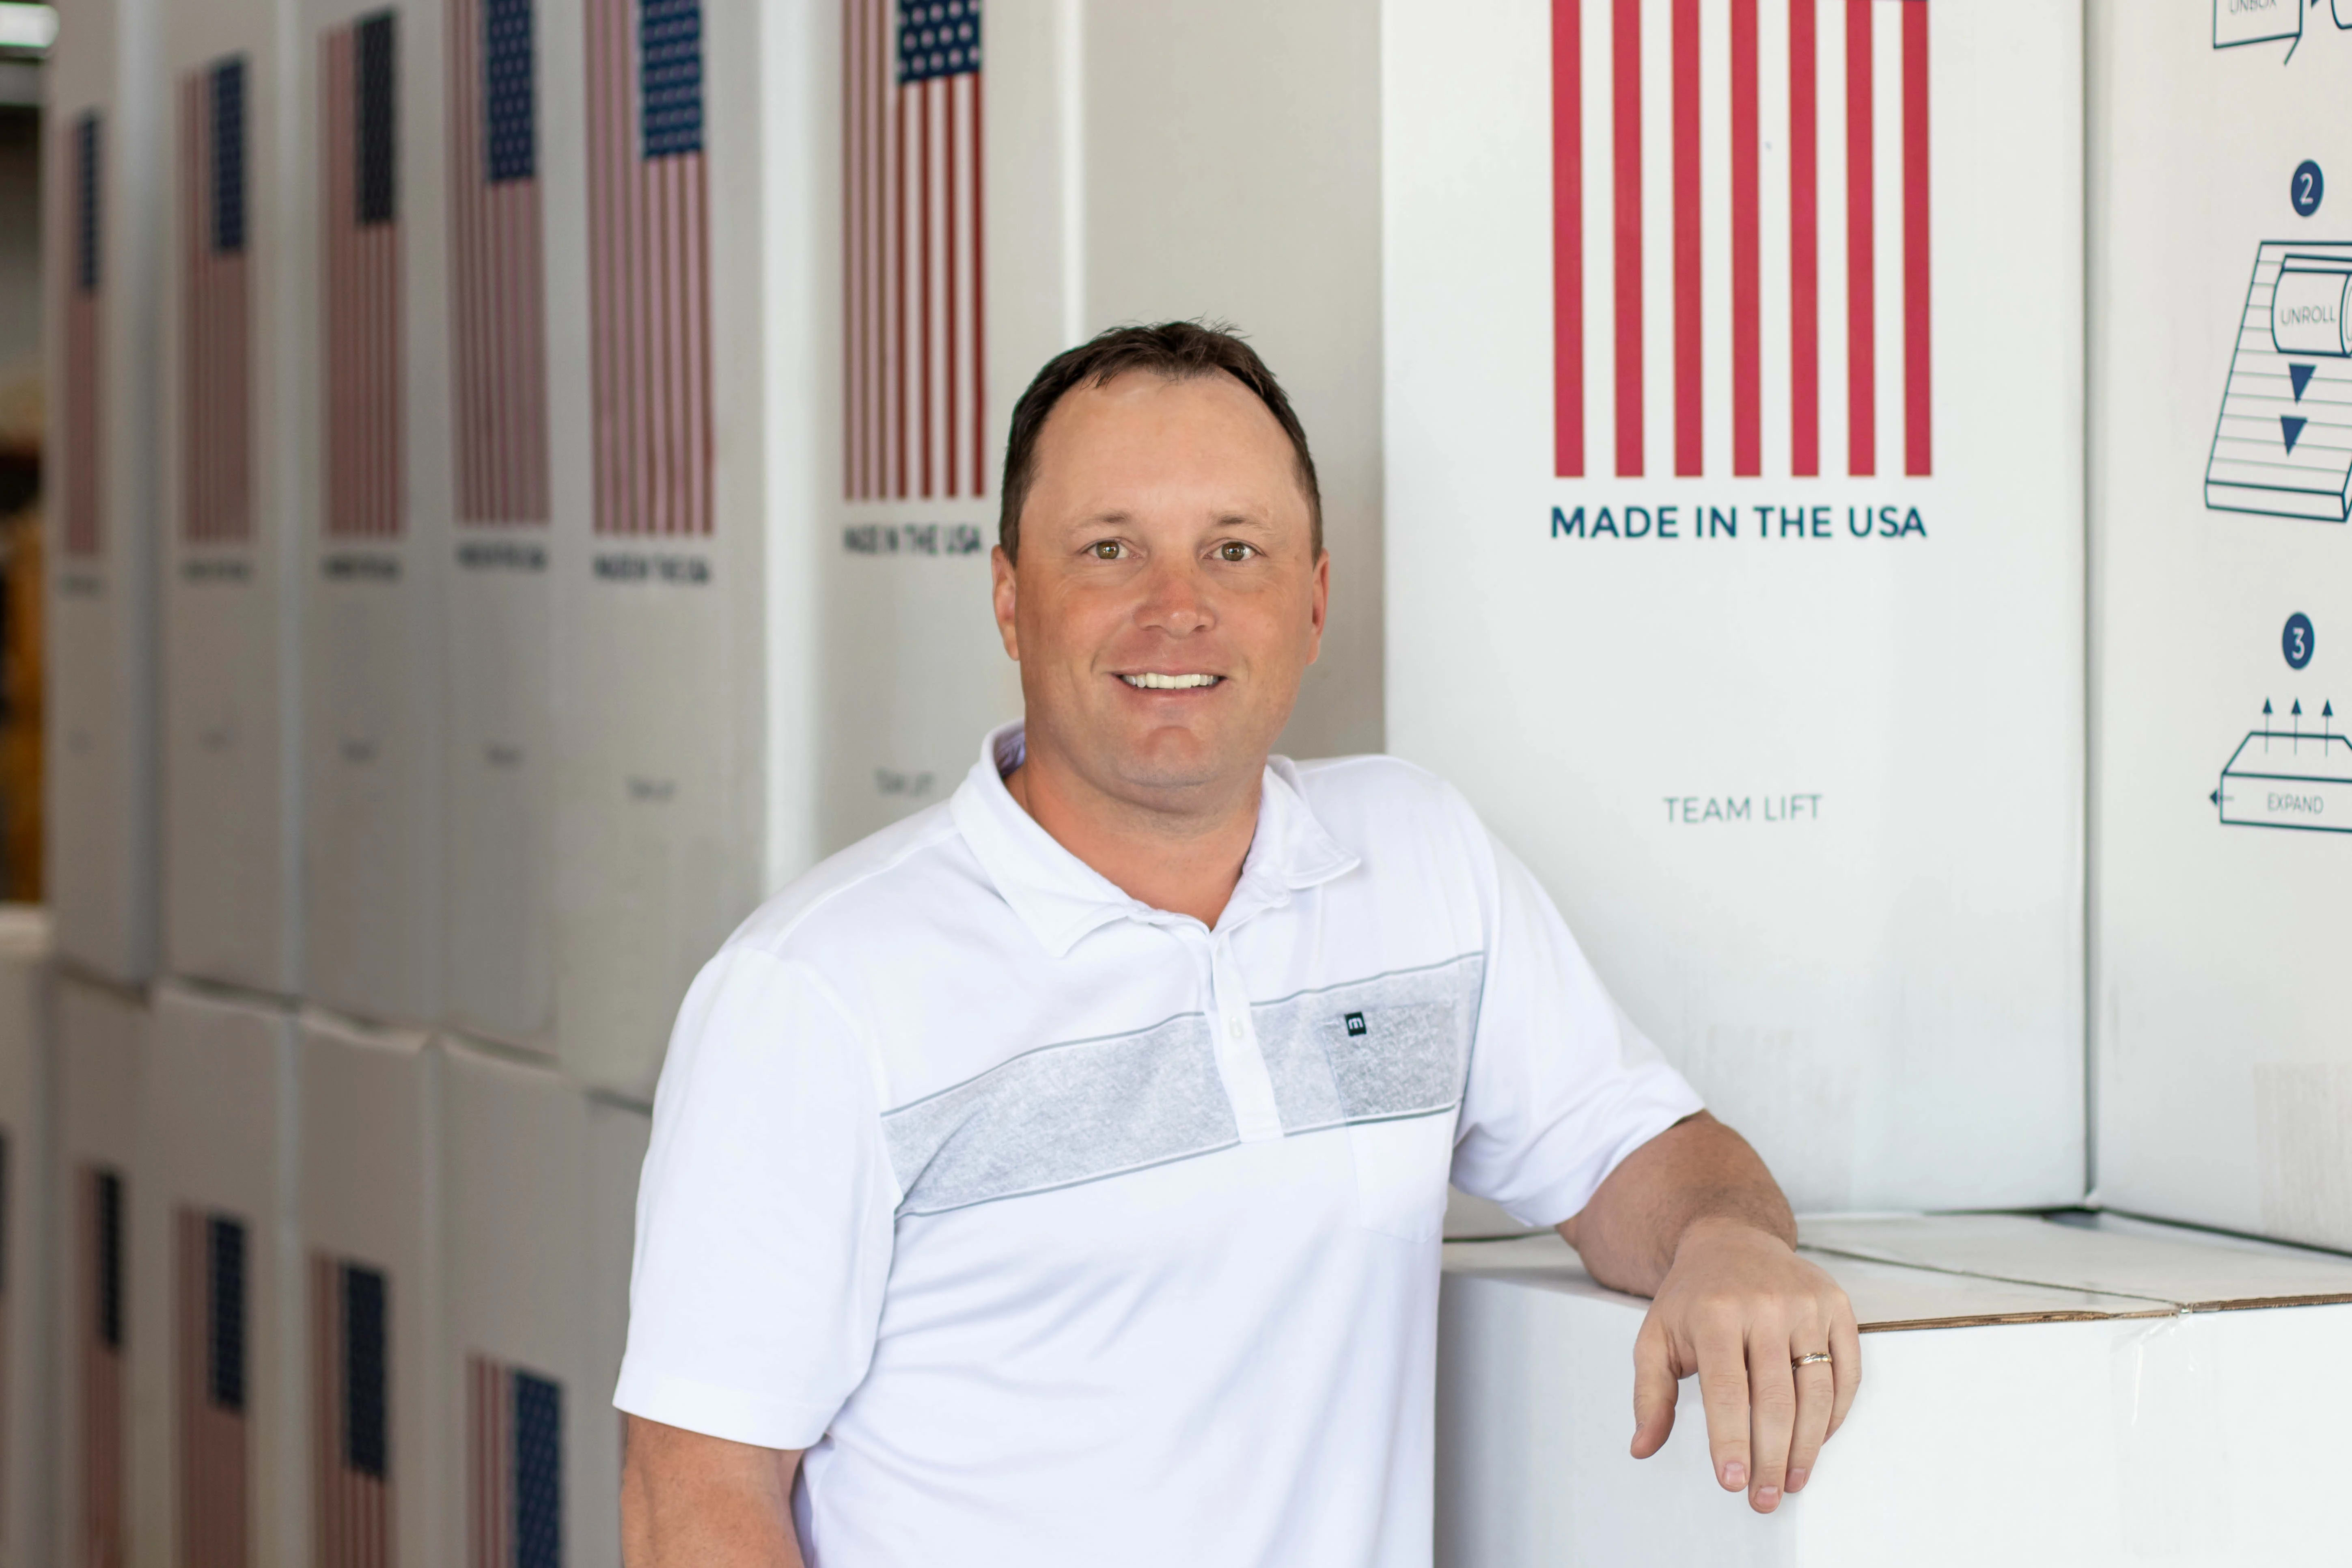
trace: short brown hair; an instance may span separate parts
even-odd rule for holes
[[[1255,352],[1228,324],[1188,321],[1112,328],[1050,360],[1031,382],[1013,410],[1001,488],[1000,543],[1008,558],[1017,558],[1020,515],[1034,479],[1036,444],[1049,414],[1066,394],[1085,386],[1099,386],[1130,372],[1146,372],[1169,380],[1188,380],[1224,374],[1238,381],[1262,401],[1292,444],[1299,481],[1309,504],[1313,550],[1319,557],[1323,545],[1319,486],[1305,432],[1280,384]]]

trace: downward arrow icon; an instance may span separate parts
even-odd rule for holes
[[[2282,416],[2280,419],[2285,450],[2291,454],[2307,422],[2305,417]]]
[[[2288,366],[2294,398],[2298,404],[2316,369],[2315,364],[2291,363]]]

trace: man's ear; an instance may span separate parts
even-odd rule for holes
[[[1001,545],[992,550],[992,590],[993,611],[1005,653],[1015,662],[1019,661],[1016,627],[1017,580],[1014,561]]]
[[[1328,620],[1330,556],[1328,548],[1318,553],[1315,565],[1310,597],[1311,638],[1307,663],[1311,664],[1318,658],[1320,643]]]

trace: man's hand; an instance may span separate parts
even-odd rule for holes
[[[1715,1474],[1726,1490],[1746,1489],[1756,1510],[1768,1513],[1809,1479],[1822,1445],[1843,1422],[1860,1384],[1859,1336],[1851,1304],[1827,1273],[1795,1255],[1795,1226],[1784,1198],[1754,1152],[1738,1135],[1702,1112],[1677,1124],[1625,1157],[1582,1212],[1558,1227],[1598,1280],[1609,1287],[1654,1298],[1634,1350],[1635,1458],[1654,1455],[1671,1433],[1680,1378],[1698,1375]],[[1831,1360],[1795,1366],[1797,1359],[1825,1352]]]
[[[1842,1425],[1860,1382],[1859,1338],[1853,1310],[1843,1290],[1821,1268],[1798,1257],[1782,1238],[1735,1219],[1709,1218],[1687,1227],[1634,1344],[1634,1458],[1646,1459],[1664,1444],[1673,1427],[1680,1378],[1697,1374],[1715,1473],[1726,1490],[1748,1489],[1752,1507],[1766,1513],[1807,1482],[1823,1442]],[[1825,1352],[1832,1360],[1794,1366],[1796,1359]]]

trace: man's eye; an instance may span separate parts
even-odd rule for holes
[[[1254,546],[1239,542],[1228,542],[1217,547],[1219,558],[1229,563],[1244,562],[1256,552]]]
[[[1090,553],[1101,560],[1109,561],[1119,559],[1123,552],[1123,548],[1118,541],[1101,541],[1089,547]]]

